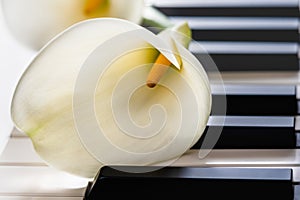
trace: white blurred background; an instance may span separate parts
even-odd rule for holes
[[[3,15],[1,1],[0,4],[0,155],[3,150],[13,129],[13,124],[10,115],[10,105],[14,90],[18,81],[18,80],[27,66],[33,58],[36,52],[27,48],[21,44],[17,42],[13,36],[10,33],[6,26]]]

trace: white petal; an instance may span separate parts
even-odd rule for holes
[[[85,15],[83,11],[85,3],[85,0],[3,0],[3,10],[7,24],[13,34],[18,40],[31,48],[38,50],[57,34],[77,22],[88,19],[88,16]],[[109,13],[105,13],[105,17],[116,17],[126,19],[139,24],[141,21],[143,9],[143,0],[110,0],[111,5]]]
[[[85,150],[80,143],[74,128],[72,110],[72,99],[73,91],[76,79],[82,64],[93,49],[110,38],[120,33],[136,29],[141,27],[134,24],[117,19],[106,19],[102,18],[102,20],[95,19],[84,22],[80,22],[56,37],[53,41],[43,48],[30,65],[23,75],[15,92],[12,104],[12,114],[13,120],[17,126],[27,133],[35,142],[35,147],[39,154],[52,164],[57,167],[80,175],[89,177],[94,176],[100,164],[89,154]],[[68,140],[59,140],[62,137]]]
[[[168,52],[170,58],[176,60],[168,44],[145,29],[133,23],[122,20],[103,18],[86,21],[75,25],[52,40],[39,54],[31,64],[20,81],[14,96],[12,107],[12,114],[15,124],[30,136],[37,151],[46,162],[53,166],[71,173],[92,178],[103,164],[120,165],[146,165],[158,163],[168,160],[172,161],[177,157],[181,155],[197,141],[205,129],[210,111],[211,103],[210,89],[207,77],[204,70],[195,57],[182,46],[177,47],[183,61],[181,71],[171,68],[154,90],[145,86],[146,78],[158,53],[157,48],[163,52]]]

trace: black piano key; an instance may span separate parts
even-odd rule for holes
[[[192,36],[194,40],[203,41],[253,41],[294,42],[298,42],[299,38],[298,33],[299,21],[297,17],[290,18],[276,17],[209,17],[168,17],[174,24],[180,23],[184,21],[187,22],[192,30]]]
[[[168,16],[218,16],[223,17],[221,16],[242,17],[249,17],[247,16],[254,17],[283,17],[281,16],[288,17],[299,17],[299,12],[298,7],[279,7],[275,8],[263,7],[242,7],[236,8],[220,7],[216,8],[190,7],[160,7],[156,6],[154,7],[163,13]]]
[[[250,1],[230,0],[217,0],[213,1],[189,0],[171,0],[173,1],[167,0],[149,0],[148,2],[153,5],[157,5],[163,7],[208,7],[206,8],[213,7],[246,7],[244,8],[251,7],[272,7],[276,8],[281,7],[298,7],[298,0],[287,0],[283,1],[277,0],[254,0]]]
[[[292,55],[282,54],[253,54],[229,54],[225,55],[219,54],[208,54],[212,59],[217,67],[219,71],[299,71],[299,62],[297,54]],[[195,53],[194,54],[200,62],[204,61],[207,55]],[[212,71],[215,70],[208,65],[203,65],[206,71]]]
[[[284,42],[295,42],[299,41],[299,39],[298,30],[197,30],[193,29],[192,31],[192,35],[194,40],[203,41],[255,41]]]
[[[252,70],[257,71],[299,71],[298,44],[296,43],[254,42],[200,42],[193,42],[190,44],[189,49],[198,59],[203,65],[206,71],[212,71],[216,69],[211,69],[209,63],[207,66],[204,62],[209,55],[217,67],[219,71],[248,71]]]
[[[226,100],[226,115],[242,115],[247,116],[251,115],[256,116],[261,115],[272,116],[270,115],[284,116],[282,115],[291,116],[298,114],[298,104],[296,94],[296,86],[292,85],[260,85],[254,84],[250,85],[240,84],[227,84],[223,86],[217,85],[212,85],[212,110],[213,115],[224,115],[222,108],[218,107],[223,104],[219,102]]]
[[[223,168],[171,167],[167,167],[159,169],[153,168],[152,171],[144,172],[140,170],[151,170],[151,167],[129,167],[123,168],[103,167],[93,181],[89,185],[86,190],[84,200],[97,199],[97,197],[106,195],[111,198],[140,199],[146,198],[157,199],[167,198],[168,199],[178,199],[179,197],[209,199],[262,199],[264,200],[269,199],[292,200],[294,197],[294,192],[292,178],[292,169],[283,169]]]
[[[153,6],[155,7],[165,14],[169,16],[269,16],[273,17],[277,16],[294,17],[299,17],[299,8],[298,1],[294,0],[278,1],[221,1],[169,1],[158,0],[153,2]]]
[[[297,140],[295,132],[295,121],[294,117],[264,116],[256,117],[258,116],[226,116],[225,118],[224,125],[222,122],[223,117],[217,116],[210,116],[208,123],[203,135],[200,139],[191,149],[207,148],[202,146],[206,135],[209,129],[211,134],[218,135],[220,128],[222,129],[220,136],[215,144],[214,149],[291,149],[296,148]]]
[[[289,18],[281,17],[205,17],[197,16],[193,17],[185,16],[170,16],[169,19],[172,23],[177,24],[183,22],[188,22],[191,29],[196,30],[236,30],[281,30],[285,31],[290,30],[298,30],[299,25],[299,21],[297,17],[287,17]]]

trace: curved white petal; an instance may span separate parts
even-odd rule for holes
[[[73,26],[56,37],[41,50],[22,77],[15,92],[12,104],[12,116],[16,126],[27,133],[32,140],[36,150],[45,161],[55,167],[80,176],[93,177],[101,166],[109,164],[118,165],[145,165],[158,163],[176,158],[182,154],[197,141],[203,132],[210,112],[211,102],[210,89],[207,77],[201,65],[193,55],[181,45],[177,44],[178,51],[181,57],[182,66],[180,71],[171,67],[155,89],[151,89],[145,86],[146,78],[159,51],[164,52],[168,59],[176,64],[177,60],[171,45],[136,24],[120,19],[103,18],[84,21]]]
[[[85,0],[2,0],[3,6],[3,10],[6,22],[12,33],[19,41],[32,48],[38,50],[57,34],[77,22],[91,18],[84,13]],[[139,23],[141,22],[144,5],[144,0],[110,0],[109,7],[104,13],[99,13],[92,17],[114,17],[129,20],[135,23]]]

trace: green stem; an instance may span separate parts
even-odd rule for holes
[[[158,10],[151,6],[147,6],[144,11],[142,24],[147,27],[151,29],[154,29],[159,32],[166,29],[171,29],[175,33],[177,34],[173,34],[173,37],[184,46],[188,48],[190,42],[192,37],[192,33],[190,28],[187,22],[181,22],[177,24],[173,24],[169,19],[168,17]]]
[[[146,6],[143,14],[143,20],[142,24],[145,26],[154,28],[163,29],[169,28],[175,25],[168,19],[168,17],[158,10],[151,6]]]

